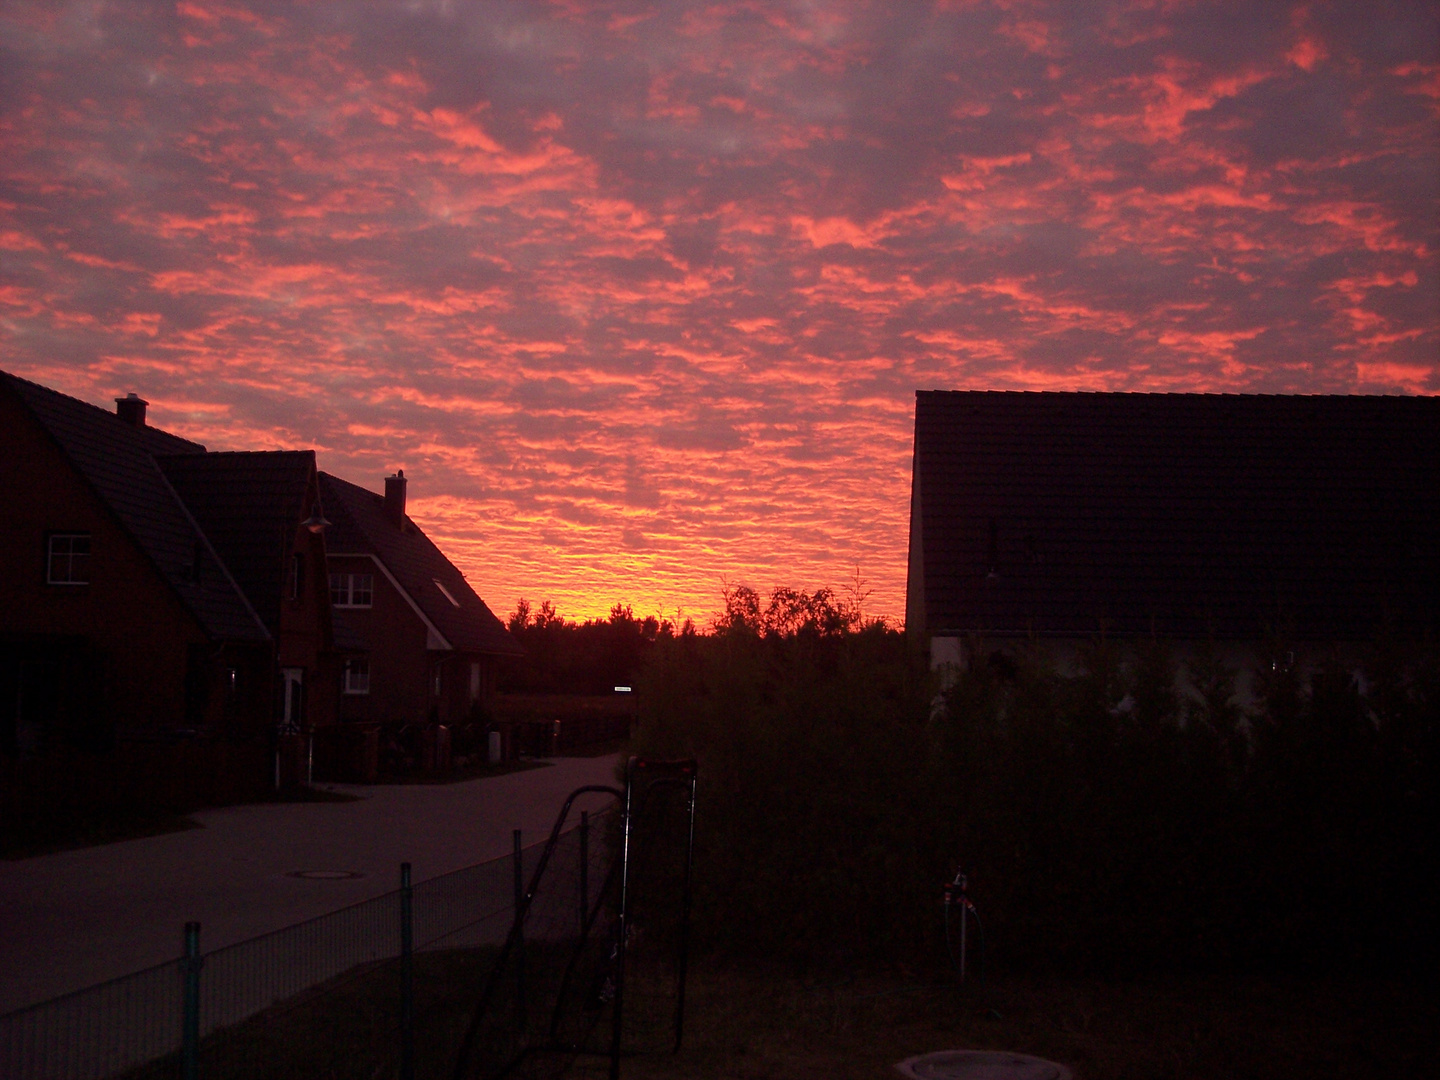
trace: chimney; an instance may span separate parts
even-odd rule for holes
[[[398,528],[403,528],[405,519],[406,489],[407,482],[402,468],[397,470],[396,475],[385,477],[385,488],[384,503],[386,515]]]
[[[142,428],[146,426],[146,409],[149,403],[132,392],[123,398],[116,398],[116,415],[123,421],[137,428]]]

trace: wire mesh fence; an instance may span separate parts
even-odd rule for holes
[[[681,1033],[694,801],[694,762],[650,763],[630,759],[622,813],[609,816],[591,850],[585,844],[596,839],[595,831],[579,830],[557,838],[551,851],[542,855],[506,941],[487,978],[451,1075],[457,1080],[551,1080],[566,1073],[577,1058],[610,1057],[610,1076],[617,1076],[621,1057],[678,1049]],[[582,873],[566,873],[564,867],[584,867]]]
[[[187,961],[182,958],[0,1017],[0,1076],[8,1080],[129,1080],[316,1077],[357,1078],[448,1076],[480,990],[499,957],[514,921],[517,876],[535,864],[542,843],[501,858],[462,869]],[[565,895],[570,925],[578,928],[580,899],[591,875],[604,875],[604,827],[563,834],[557,845],[550,881]],[[537,934],[537,945],[560,932],[558,919]],[[187,972],[195,1001],[186,1008]],[[193,1038],[182,1038],[189,1021]]]
[[[128,1066],[167,1055],[179,1046],[182,1029],[182,973],[179,961],[172,961],[0,1017],[0,1076],[17,1080],[85,1080],[107,1077]]]

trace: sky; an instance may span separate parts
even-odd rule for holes
[[[150,401],[150,422],[219,449],[315,448],[321,468],[378,491],[397,466],[410,478],[410,511],[502,618],[522,596],[579,619],[627,602],[638,615],[710,617],[725,585],[845,590],[860,575],[867,614],[903,620],[915,390],[934,389],[1440,394],[1440,7],[1432,3],[1224,3],[985,0],[945,2],[337,2],[0,3],[0,367],[103,406],[131,390]]]

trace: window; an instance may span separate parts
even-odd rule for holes
[[[294,552],[292,558],[288,588],[290,599],[298,600],[302,598],[305,582],[305,555],[301,552]]]
[[[432,579],[437,587],[444,596],[454,607],[459,608],[460,604],[445,585],[437,579]]]
[[[331,573],[329,577],[330,583],[331,602],[334,607],[357,608],[370,608],[373,602],[373,574],[363,574]]]
[[[368,694],[370,690],[370,675],[367,659],[355,658],[346,661],[344,666],[343,685],[343,693],[350,695],[359,695]]]
[[[47,583],[57,585],[87,585],[90,581],[91,536],[87,533],[55,533],[48,537]]]

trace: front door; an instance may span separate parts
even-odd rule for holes
[[[284,691],[282,719],[282,728],[287,731],[299,731],[303,724],[304,715],[303,668],[282,668],[282,674]]]

